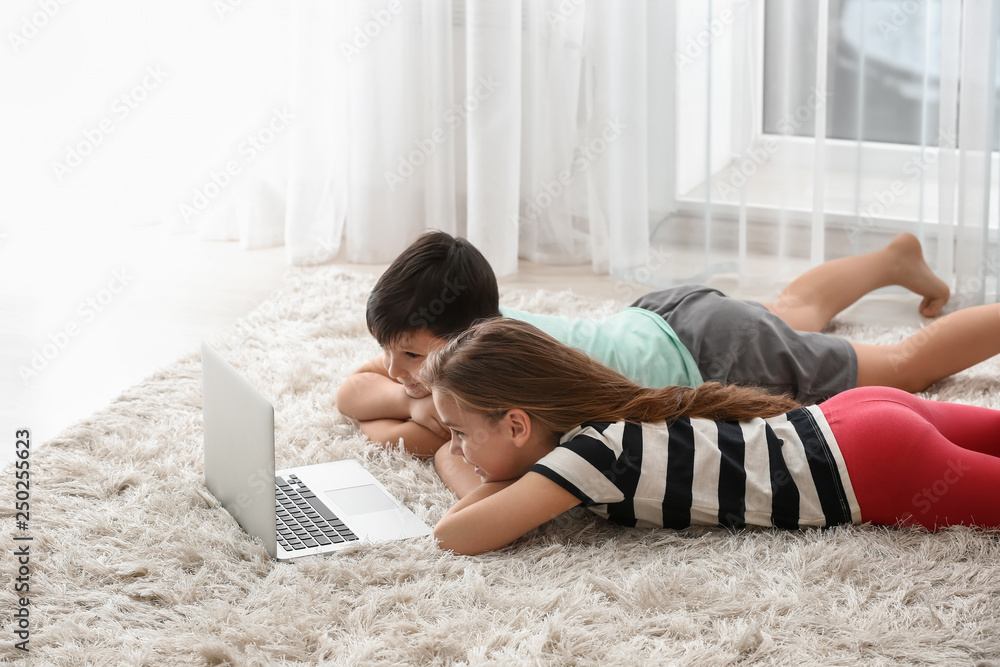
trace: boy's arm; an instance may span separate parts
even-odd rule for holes
[[[410,418],[410,399],[402,385],[388,376],[381,355],[367,362],[347,376],[337,391],[336,404],[338,411],[342,414],[360,421],[384,419],[406,420]]]
[[[434,534],[441,548],[465,555],[473,555],[503,547],[535,528],[578,505],[580,501],[568,491],[544,476],[534,472],[529,472],[517,480],[485,483],[468,494],[448,511],[436,525]]]
[[[411,454],[423,458],[430,458],[449,439],[441,436],[415,422],[390,419],[374,419],[360,422],[360,431],[374,443],[388,445],[396,445],[402,437],[404,449]]]

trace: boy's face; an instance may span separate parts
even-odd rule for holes
[[[417,381],[416,376],[428,355],[447,341],[443,338],[439,338],[425,329],[403,336],[394,343],[383,347],[383,362],[390,377],[403,384],[407,395],[413,398],[423,398],[429,395],[430,391]]]

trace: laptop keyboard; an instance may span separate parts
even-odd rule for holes
[[[344,542],[354,541],[358,539],[335,514],[330,511],[301,480],[293,474],[286,479],[276,476],[275,500],[277,541],[287,551],[295,551]]]

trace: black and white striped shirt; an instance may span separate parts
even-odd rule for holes
[[[565,434],[554,451],[539,460],[531,470],[548,477],[580,499],[583,505],[599,515],[626,526],[682,528],[692,524],[720,525],[737,528],[748,524],[784,528],[860,523],[861,516],[844,460],[826,418],[818,407],[809,405],[777,417],[738,422],[680,418],[671,423],[586,423]]]

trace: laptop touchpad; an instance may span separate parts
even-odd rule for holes
[[[380,488],[370,484],[354,487],[330,490],[326,491],[326,495],[348,515],[354,515],[398,509],[397,505]]]

